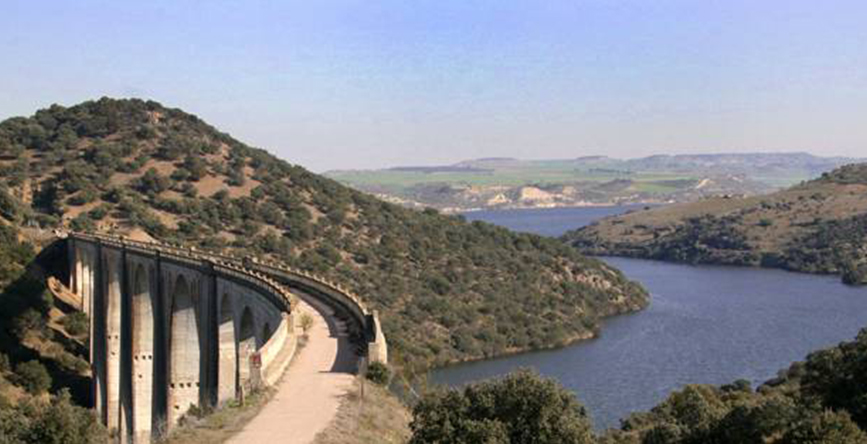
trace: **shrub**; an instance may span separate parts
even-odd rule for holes
[[[42,332],[44,324],[42,315],[37,311],[31,308],[26,310],[22,314],[15,318],[14,322],[16,335],[21,339],[25,338],[28,333],[33,332]]]
[[[148,194],[159,194],[169,189],[171,185],[171,179],[167,177],[160,175],[158,171],[154,168],[150,168],[136,181],[137,187],[141,192]]]
[[[7,372],[11,370],[11,366],[9,358],[6,354],[2,353],[0,353],[0,373]]]
[[[51,387],[52,379],[44,365],[35,360],[20,363],[16,368],[16,374],[19,384],[25,388],[30,394],[39,394],[45,392]]]
[[[826,411],[800,423],[796,428],[789,431],[780,442],[786,444],[861,444],[867,442],[867,436],[850,418],[848,414],[841,412]]]
[[[307,334],[309,330],[312,326],[314,321],[313,317],[307,313],[303,313],[300,318],[300,325],[305,335]]]
[[[94,444],[107,442],[107,435],[105,429],[96,419],[92,412],[85,408],[74,405],[71,401],[69,393],[64,390],[59,396],[53,397],[51,402],[30,402],[18,411],[26,417],[19,428],[11,432],[16,438],[10,442],[29,442],[45,444]]]
[[[534,373],[522,370],[501,379],[473,384],[461,390],[450,390],[426,395],[413,409],[412,432],[411,444],[444,443],[485,443],[590,444],[594,439],[584,410],[573,394],[552,380],[542,378]]]
[[[390,371],[386,365],[382,363],[378,362],[371,362],[368,367],[365,375],[368,380],[375,383],[383,386],[387,384],[390,378]]]
[[[62,317],[61,323],[67,332],[68,333],[73,336],[80,336],[85,334],[88,332],[89,322],[87,315],[81,312],[75,312]]]

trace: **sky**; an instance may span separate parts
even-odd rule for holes
[[[867,2],[824,0],[630,0],[405,0],[225,1],[153,0],[146,2],[1,0],[0,31],[0,119],[32,113],[55,102],[67,106],[104,96],[147,98],[190,112],[246,143],[263,148],[314,171],[442,164],[478,157],[569,158],[587,155],[634,157],[656,154],[771,151],[806,151],[819,155],[867,156]]]

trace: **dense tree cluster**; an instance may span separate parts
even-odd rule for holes
[[[107,442],[108,435],[103,427],[98,423],[90,410],[73,404],[67,391],[47,399],[31,398],[13,406],[0,397],[0,444],[27,444],[31,443],[50,444],[97,444]]]
[[[830,271],[842,274],[844,282],[851,284],[867,285],[867,213],[841,220],[824,220],[816,222],[816,229],[809,235],[799,238],[797,242],[786,251],[785,260],[791,269],[799,270],[825,272]]]
[[[54,106],[28,118],[14,118],[0,124],[0,168],[13,174],[0,176],[0,210],[16,214],[20,223],[50,227],[65,223],[75,230],[130,230],[136,227],[161,240],[270,257],[342,282],[379,310],[396,357],[407,370],[523,349],[556,346],[592,334],[603,316],[637,309],[647,304],[647,294],[616,271],[555,241],[443,215],[433,211],[413,211],[383,202],[243,144],[205,124],[197,117],[147,101],[102,99],[68,108]],[[32,205],[23,205],[20,196],[33,191]]]
[[[582,444],[595,442],[589,422],[582,406],[577,402],[575,395],[552,380],[542,378],[528,371],[521,371],[502,378],[470,385],[463,389],[434,392],[425,396],[413,409],[413,420],[411,424],[413,436],[409,444],[449,443],[460,444]]]

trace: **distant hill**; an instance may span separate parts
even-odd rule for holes
[[[841,274],[846,282],[867,284],[867,164],[861,163],[841,167],[823,175],[819,178],[769,195],[746,198],[712,198],[693,203],[667,206],[605,219],[595,224],[566,234],[563,239],[585,253],[649,258],[694,263],[706,263],[777,267],[806,272]]]
[[[380,170],[331,171],[325,174],[357,189],[379,195],[385,199],[411,207],[431,207],[448,211],[462,211],[480,209],[559,207],[640,203],[689,202],[720,195],[754,195],[766,193],[817,177],[824,172],[856,160],[841,157],[825,158],[802,153],[716,154],[658,155],[641,158],[621,160],[602,156],[589,156],[559,160],[522,160],[510,158],[487,158],[463,161],[452,165],[417,167],[398,167]]]
[[[151,101],[102,99],[70,107],[53,106],[30,117],[15,117],[0,124],[0,221],[22,229],[24,236],[37,237],[58,226],[115,233],[273,258],[327,276],[348,286],[378,310],[398,363],[411,369],[535,348],[551,347],[593,335],[604,316],[640,309],[649,302],[646,292],[614,269],[552,239],[514,233],[491,225],[442,215],[434,211],[411,211],[346,187],[235,140],[192,115]]]

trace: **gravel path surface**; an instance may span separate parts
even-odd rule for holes
[[[232,444],[307,444],[312,442],[317,434],[324,429],[336,415],[343,395],[351,389],[357,364],[357,359],[345,330],[345,326],[333,316],[333,310],[302,294],[298,294],[302,300],[298,308],[298,313],[309,313],[315,320],[308,333],[309,339],[289,367],[277,387],[277,392],[260,413],[237,434],[227,441]],[[296,319],[296,325],[300,325],[300,315]]]

